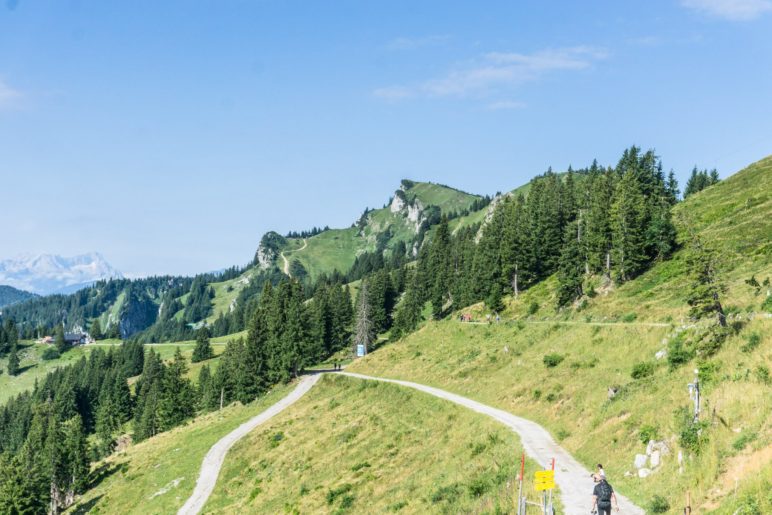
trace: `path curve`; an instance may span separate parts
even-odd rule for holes
[[[289,261],[286,257],[283,250],[280,255],[284,262],[283,270],[285,275],[291,278],[289,271]],[[305,237],[303,240],[303,246],[295,250],[287,251],[291,253],[296,252],[303,250],[307,247],[307,240]]]
[[[336,372],[340,374],[364,380],[373,380],[396,384],[421,391],[491,417],[518,433],[525,453],[545,469],[549,468],[552,458],[556,460],[556,469],[555,479],[559,486],[562,503],[567,515],[585,515],[589,510],[593,485],[590,472],[554,441],[549,432],[534,422],[456,394],[421,384],[401,380],[382,378],[347,372]],[[214,444],[205,457],[194,491],[183,507],[178,511],[178,515],[195,515],[200,512],[214,488],[227,452],[233,445],[256,427],[278,414],[299,399],[313,387],[325,371],[321,371],[303,377],[291,393],[263,412],[246,422]],[[645,511],[620,494],[616,493],[622,515],[644,515]]]
[[[549,468],[552,458],[556,458],[556,471],[555,478],[560,488],[561,498],[566,515],[589,513],[591,503],[591,494],[594,485],[590,476],[591,472],[585,468],[565,450],[557,444],[546,430],[536,423],[456,394],[432,387],[407,381],[374,377],[355,373],[341,372],[341,374],[361,379],[388,382],[415,389],[452,402],[477,412],[491,417],[507,426],[519,435],[523,448],[527,455],[545,469]],[[645,511],[635,505],[627,498],[617,493],[621,514],[644,515]]]
[[[221,439],[212,446],[204,458],[201,468],[193,493],[179,510],[177,515],[196,515],[201,511],[212,492],[214,488],[227,452],[235,443],[261,424],[267,421],[294,403],[312,388],[320,378],[321,374],[303,376],[293,391],[266,410],[244,423]]]

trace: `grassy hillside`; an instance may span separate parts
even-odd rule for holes
[[[235,446],[227,458],[217,486],[203,513],[369,513],[393,511],[403,513],[451,513],[505,510],[512,505],[511,483],[516,473],[519,444],[514,434],[495,422],[443,401],[393,385],[363,381],[337,376],[327,376],[296,405],[253,432]],[[529,478],[534,467],[528,463]]]
[[[677,213],[682,241],[689,223],[725,255],[722,273],[728,287],[724,302],[739,332],[728,339],[718,354],[671,369],[666,360],[654,357],[676,339],[686,341],[701,329],[685,320],[688,283],[683,251],[618,289],[606,290],[572,310],[555,311],[554,278],[509,301],[503,317],[509,323],[487,325],[463,324],[454,320],[432,323],[400,342],[386,346],[351,366],[352,371],[416,381],[445,388],[541,422],[588,467],[602,461],[616,486],[644,506],[655,493],[666,496],[675,512],[682,503],[682,493],[688,488],[703,509],[711,509],[740,500],[727,497],[736,482],[750,491],[761,490],[769,479],[772,430],[769,424],[772,356],[772,318],[759,312],[767,292],[756,294],[744,281],[754,274],[760,282],[772,274],[770,243],[772,236],[772,159],[768,158],[679,204]],[[699,454],[688,458],[680,475],[675,457],[684,429],[680,410],[691,403],[686,386],[697,367],[702,373],[706,441]],[[649,478],[625,477],[626,472],[634,473],[633,458],[644,451],[647,432],[665,440],[673,451]],[[469,309],[480,321],[485,313],[481,305]],[[606,390],[618,387],[618,394],[610,400]],[[770,498],[763,499],[762,506],[770,507]]]
[[[305,240],[297,238],[288,238],[286,244],[280,250],[290,260],[299,260],[312,279],[336,269],[345,273],[353,265],[355,257],[366,251],[375,251],[380,236],[386,238],[390,249],[397,241],[411,242],[417,233],[417,224],[407,218],[407,211],[393,212],[389,206],[368,212],[367,222],[360,226],[341,229],[332,229],[306,239],[307,246],[301,250]],[[406,203],[419,202],[424,209],[434,206],[440,207],[443,213],[461,212],[470,208],[480,197],[438,184],[406,181],[402,190]],[[277,256],[277,265],[283,268],[283,260]],[[388,231],[391,237],[381,236]],[[480,210],[480,217],[484,215],[484,210]]]
[[[96,484],[67,513],[119,514],[166,514],[176,512],[192,492],[203,457],[214,443],[246,420],[259,413],[288,393],[293,386],[285,385],[276,388],[260,399],[246,406],[235,404],[225,408],[222,412],[216,412],[201,416],[187,424],[120,451],[95,466]]]

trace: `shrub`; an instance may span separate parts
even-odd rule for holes
[[[717,361],[711,361],[707,362],[703,362],[698,365],[699,377],[702,383],[705,384],[713,383],[719,380],[718,371],[719,373],[720,365]]]
[[[54,347],[47,347],[43,352],[41,358],[42,356],[42,359],[47,361],[57,359],[61,356],[58,350]]]
[[[659,495],[655,495],[649,503],[649,510],[653,513],[665,513],[669,511],[670,507],[669,503],[666,498]]]
[[[759,333],[754,332],[746,335],[746,344],[741,347],[741,351],[745,353],[751,353],[754,349],[758,347],[761,341],[761,337]]]
[[[345,483],[338,488],[328,490],[326,496],[326,500],[328,505],[332,505],[338,497],[343,496],[349,492],[354,488],[350,483]]]
[[[707,430],[708,424],[703,421],[694,422],[691,412],[689,407],[683,407],[676,410],[676,420],[679,433],[679,443],[681,447],[696,454],[700,454],[702,449],[708,440]]]
[[[561,363],[565,358],[563,355],[556,353],[551,353],[553,354],[548,354],[543,357],[543,363],[549,368],[555,367]]]
[[[642,426],[639,430],[639,437],[640,441],[644,444],[648,444],[649,441],[658,439],[659,432],[658,427],[648,424]]]
[[[542,393],[541,390],[537,389],[536,388],[533,392],[533,398],[536,400],[540,399]]]
[[[732,443],[732,447],[737,451],[741,451],[750,443],[756,439],[757,435],[756,433],[748,432],[744,432]]]
[[[563,428],[562,428],[558,430],[556,434],[556,438],[560,441],[562,441],[569,437],[571,434],[570,432]]]
[[[276,433],[270,437],[270,447],[273,448],[278,447],[279,443],[284,439],[284,435],[283,432],[278,432]]]
[[[532,315],[536,314],[539,310],[540,306],[537,301],[533,301],[529,304],[528,309],[528,315]]]
[[[767,367],[763,365],[760,365],[756,367],[755,373],[757,380],[763,384],[768,385],[770,384],[770,373]]]
[[[633,312],[631,312],[626,314],[622,317],[622,321],[628,323],[634,322],[637,318],[637,313]]]
[[[634,365],[631,372],[631,377],[634,379],[639,379],[644,378],[650,376],[654,373],[655,368],[655,364],[652,362],[639,362]]]
[[[438,503],[443,501],[447,501],[450,503],[452,503],[460,497],[461,493],[460,489],[457,483],[452,485],[444,486],[439,488],[432,494],[431,499],[432,503]]]
[[[772,313],[772,295],[768,295],[762,303],[761,305],[761,309],[767,312],[768,312]]]
[[[555,402],[557,399],[558,398],[556,393],[552,392],[549,392],[545,398],[548,402]]]
[[[683,341],[683,332],[669,342],[667,357],[671,370],[689,362],[694,357],[694,352],[687,348]]]

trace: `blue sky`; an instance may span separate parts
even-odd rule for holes
[[[0,215],[0,258],[41,251],[69,255],[97,249],[122,272],[135,275],[159,273],[191,274],[249,262],[264,231],[302,229],[317,225],[348,226],[366,206],[381,207],[403,178],[436,181],[481,194],[511,189],[551,166],[557,170],[589,164],[593,158],[612,165],[630,143],[654,148],[683,181],[692,166],[717,167],[723,177],[772,152],[772,0],[677,0],[638,2],[256,1],[115,2],[2,0],[0,7]]]

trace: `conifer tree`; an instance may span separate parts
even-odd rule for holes
[[[67,350],[68,350],[69,346],[65,339],[64,328],[58,323],[55,329],[54,344],[61,355]]]
[[[45,478],[41,474],[37,466],[29,467],[25,466],[19,457],[14,457],[4,454],[0,454],[0,513],[7,514],[30,515],[47,513],[49,493]]]
[[[715,317],[716,325],[726,327],[726,318],[721,301],[721,297],[726,290],[726,286],[720,276],[718,255],[716,251],[708,246],[696,233],[692,232],[690,239],[687,260],[691,281],[690,287],[687,297],[687,301],[690,307],[689,316],[694,319],[698,319],[710,317]]]
[[[560,258],[558,273],[558,307],[566,306],[583,295],[583,289],[582,285],[583,281],[584,265],[582,259],[578,237],[578,222],[573,222],[566,227],[564,238],[565,239]]]
[[[9,376],[17,376],[20,372],[20,361],[18,355],[17,345],[13,343],[8,358],[7,369]]]
[[[432,281],[430,295],[431,295],[432,311],[433,316],[436,320],[441,317],[444,310],[444,306],[450,299],[452,273],[451,266],[451,257],[450,234],[447,216],[443,215],[431,242],[430,253],[429,257],[430,261],[429,268]],[[381,330],[380,326],[377,329]]]
[[[90,330],[90,336],[95,340],[101,340],[103,337],[101,326],[99,319],[97,318],[92,322]]]
[[[193,388],[189,380],[185,377],[188,369],[185,361],[178,346],[171,364],[165,367],[161,383],[161,388],[158,409],[158,422],[160,430],[164,431],[176,426],[194,414],[195,410],[195,396]]]
[[[205,324],[198,331],[196,337],[196,344],[192,354],[191,361],[195,363],[209,359],[213,356],[213,352],[209,338],[210,334],[208,329]]]
[[[636,276],[642,270],[646,260],[645,248],[644,199],[633,171],[626,171],[616,188],[614,200],[610,210],[612,239],[612,258],[618,282],[624,282]]]

